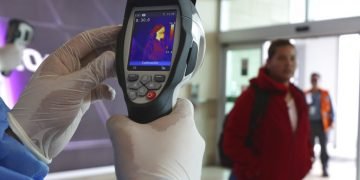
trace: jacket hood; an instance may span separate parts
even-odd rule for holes
[[[269,77],[269,76],[265,67],[263,67],[259,69],[259,72],[257,77],[250,80],[250,84],[258,87],[261,89],[271,92],[284,94],[288,91],[288,87],[283,84],[276,81]],[[290,82],[289,85],[289,86],[293,86]]]

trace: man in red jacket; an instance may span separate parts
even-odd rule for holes
[[[233,162],[233,173],[236,180],[299,180],[303,179],[311,168],[313,153],[310,137],[310,129],[308,111],[308,107],[303,92],[293,85],[289,80],[293,75],[296,68],[295,47],[287,40],[276,40],[271,43],[268,52],[268,58],[265,66],[260,69],[258,76],[250,81],[250,87],[243,92],[237,100],[233,109],[229,114],[224,133],[224,141],[223,146],[225,153]],[[252,144],[250,147],[245,143],[249,132],[250,117],[254,106],[255,92],[255,87],[268,94],[268,99],[265,109],[260,118],[257,119],[257,125],[252,138]]]

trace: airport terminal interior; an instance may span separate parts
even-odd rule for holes
[[[359,134],[360,70],[360,0],[354,0],[197,0],[196,7],[205,30],[206,46],[204,61],[201,68],[190,81],[181,88],[180,97],[189,99],[194,104],[196,126],[207,144],[203,160],[202,180],[227,180],[231,170],[220,166],[218,152],[218,139],[221,132],[224,118],[233,108],[235,100],[249,84],[249,80],[257,76],[258,70],[266,61],[268,48],[272,39],[289,38],[296,47],[297,69],[291,82],[303,90],[311,88],[310,76],[314,71],[322,75],[320,86],[329,90],[335,113],[335,124],[328,134],[329,168],[329,178],[321,177],[320,146],[317,141],[314,150],[316,159],[311,170],[304,180],[320,180],[324,179],[339,180],[351,180],[360,179],[359,154]],[[34,40],[24,52],[23,63],[9,76],[0,76],[0,96],[10,108],[14,106],[33,73],[52,51],[75,35],[88,29],[109,25],[123,24],[127,0],[85,0],[71,1],[59,0],[55,1],[47,0],[28,1],[18,0],[0,0],[0,46],[4,45],[5,27],[9,19],[16,18],[25,20],[35,27]],[[116,179],[114,167],[112,146],[105,125],[110,115],[128,113],[122,91],[116,79],[110,79],[105,82],[115,88],[117,95],[114,101],[99,101],[93,104],[83,118],[74,136],[61,154],[54,159],[50,166],[50,174],[45,178],[51,180],[70,179]]]

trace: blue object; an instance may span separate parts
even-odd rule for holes
[[[229,180],[236,180],[237,179],[233,171],[231,171],[231,173],[229,177]]]
[[[315,121],[320,121],[322,120],[321,109],[321,95],[320,91],[316,91],[318,92],[311,93],[312,100],[312,104],[311,102],[309,112],[310,116],[310,120]]]
[[[32,154],[28,148],[12,137],[8,135],[5,131],[9,126],[8,124],[7,113],[9,109],[0,97],[0,175],[1,179],[32,180],[30,179],[39,180],[43,179],[47,174],[49,170],[47,165],[43,162],[39,160]]]

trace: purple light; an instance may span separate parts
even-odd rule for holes
[[[5,39],[8,20],[8,18],[0,17],[0,46],[3,46],[5,43],[6,39]]]
[[[6,21],[2,18],[0,16],[0,46],[2,47],[5,43],[5,38],[7,25]]]
[[[32,75],[27,72],[21,72],[14,70],[9,77],[2,77],[2,79],[0,79],[4,82],[0,82],[0,86],[1,92],[0,91],[1,97],[10,109],[14,106],[20,96],[20,95],[28,81],[30,76]],[[6,18],[0,17],[0,48],[5,45],[6,39],[6,34],[8,19]]]
[[[11,85],[9,81],[9,79],[4,77],[2,80],[4,81],[2,82],[1,83],[1,93],[2,97],[1,97],[4,101],[11,109],[14,104],[13,97],[13,95],[11,89]],[[8,20],[4,18],[0,18],[0,48],[4,46],[5,44],[5,39],[7,26],[7,22]]]

